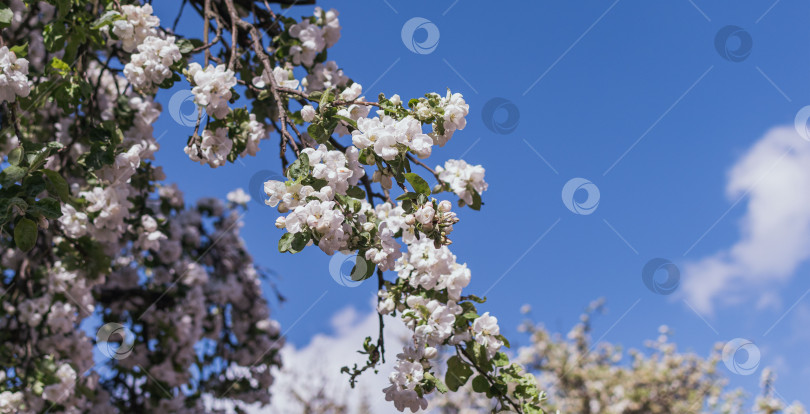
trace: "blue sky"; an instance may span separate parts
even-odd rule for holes
[[[744,337],[761,349],[761,361],[755,375],[729,375],[732,385],[754,390],[762,367],[774,366],[780,375],[775,388],[784,399],[807,402],[810,367],[807,326],[810,321],[808,265],[800,247],[810,240],[801,208],[783,210],[778,206],[801,201],[810,165],[803,163],[810,144],[792,129],[797,112],[810,103],[808,2],[794,0],[720,3],[697,0],[654,2],[624,0],[569,2],[393,2],[362,0],[320,4],[339,9],[343,36],[329,54],[372,98],[380,92],[409,98],[447,90],[463,93],[470,107],[467,127],[429,159],[431,166],[458,157],[486,167],[489,186],[481,212],[463,209],[454,234],[453,252],[472,269],[473,279],[468,292],[488,294],[484,309],[496,314],[513,345],[527,342],[517,331],[522,303],[532,304],[534,317],[553,330],[568,331],[589,301],[604,296],[609,312],[597,318],[593,337],[634,347],[655,336],[661,323],[673,327],[678,348],[707,355],[713,344]],[[277,253],[276,244],[282,233],[272,225],[278,213],[258,203],[251,203],[242,233],[258,263],[278,274],[277,286],[289,300],[281,306],[274,302],[274,313],[293,344],[303,346],[317,333],[329,332],[332,315],[350,305],[366,312],[376,284],[365,283],[351,289],[335,283],[328,273],[329,258],[314,248],[295,255]],[[276,134],[263,143],[259,155],[216,170],[190,162],[182,149],[190,132],[165,113],[154,127],[163,149],[156,156],[170,180],[178,183],[189,201],[204,196],[221,196],[238,187],[248,188],[252,176],[264,170],[279,171]],[[670,259],[681,271],[681,287],[672,295],[654,295],[642,282],[642,267],[652,258]],[[402,25],[415,16],[433,22],[440,32],[438,47],[430,54],[411,53],[401,41]],[[595,184],[600,194],[598,207],[590,215],[577,215],[564,206],[561,194],[566,181],[581,177]],[[739,27],[753,39],[749,54],[738,63],[722,57],[715,46],[717,32],[731,24]],[[503,124],[510,114],[504,108],[492,115],[482,113],[486,102],[503,97],[520,114],[516,129],[507,135],[488,130],[484,118]],[[725,262],[730,277],[709,296],[704,283],[717,279],[708,265],[713,257]],[[165,23],[174,21],[176,2],[155,2],[156,12]],[[189,12],[178,30],[202,32]],[[171,91],[162,91],[158,99],[167,108],[171,95],[189,86],[184,82]],[[794,148],[770,165],[771,148]],[[776,221],[793,232],[789,239],[767,226]],[[729,255],[749,234],[769,236],[760,238]],[[287,11],[296,18],[311,12],[308,6]],[[733,52],[739,48],[739,37],[721,43]],[[758,175],[745,167],[775,166]],[[768,131],[777,126],[788,127],[769,139]],[[769,259],[786,265],[778,271]],[[417,43],[427,34],[416,31]]]

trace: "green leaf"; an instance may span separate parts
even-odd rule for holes
[[[18,58],[25,58],[28,54],[28,42],[25,42],[25,43],[21,45],[17,45],[10,48],[10,51],[14,52],[15,56]]]
[[[298,180],[299,178],[303,178],[309,174],[310,168],[308,157],[305,153],[301,153],[299,157],[290,167],[287,172],[287,177],[293,180]]]
[[[497,338],[502,341],[507,348],[511,348],[511,346],[509,342],[506,337],[502,335],[498,335]]]
[[[340,194],[336,194],[335,197],[341,204],[346,206],[350,210],[354,212],[358,212],[362,206],[361,202],[357,199],[352,197],[346,196]]]
[[[313,101],[319,101],[323,94],[321,91],[315,91],[309,94],[309,99]]]
[[[25,168],[13,165],[10,165],[3,170],[0,174],[0,183],[5,187],[21,180],[28,172],[27,168]]]
[[[289,251],[292,241],[293,237],[293,233],[285,233],[280,239],[278,245],[279,252],[283,253]]]
[[[408,199],[402,202],[402,206],[403,210],[407,213],[414,213],[414,208],[412,200]]]
[[[376,157],[372,148],[366,148],[361,150],[360,149],[359,160],[361,164],[368,165],[374,165],[376,162]]]
[[[64,77],[70,72],[70,65],[58,58],[54,57],[51,62],[50,66],[59,74]]]
[[[325,91],[321,97],[319,104],[319,107],[323,107],[333,100],[334,100],[334,96],[329,90]]]
[[[464,318],[473,320],[478,318],[480,316],[474,311],[469,311],[471,312],[467,312],[462,315]]]
[[[445,381],[449,389],[455,392],[468,381],[473,372],[471,368],[457,356],[453,356],[447,360],[447,372],[445,376]]]
[[[198,40],[194,39],[178,39],[176,43],[182,55],[183,54],[187,54],[197,47],[202,45],[202,42]],[[200,44],[195,46],[195,40]]]
[[[14,231],[14,239],[18,248],[25,252],[30,251],[35,246],[38,235],[37,225],[34,221],[24,217],[22,217],[16,223]]]
[[[395,198],[397,201],[404,200],[415,200],[418,196],[420,194],[413,192],[407,192]]]
[[[307,131],[310,136],[317,142],[321,144],[325,143],[329,139],[330,135],[329,135],[324,127],[318,123],[313,123],[308,126]]]
[[[21,147],[17,147],[9,153],[8,157],[8,161],[11,165],[15,166],[19,166],[21,160],[23,155],[23,148]]]
[[[480,194],[476,191],[473,191],[472,194],[473,203],[470,206],[472,209],[477,211],[480,210],[482,203]]]
[[[300,233],[295,233],[292,239],[289,250],[292,253],[297,253],[301,251],[305,248],[307,244],[310,240],[310,235],[306,232],[298,232]]]
[[[44,43],[47,51],[54,52],[65,49],[66,31],[64,24],[60,22],[54,22],[54,23],[46,25],[43,30]]]
[[[34,206],[32,210],[41,214],[49,219],[56,219],[62,216],[61,203],[57,200],[53,198],[47,197],[35,202]]]
[[[8,5],[4,3],[0,3],[0,28],[11,26],[10,25],[13,19],[14,14]]]
[[[448,387],[440,380],[431,374],[432,373],[427,372],[424,376],[429,382],[433,384],[440,393],[447,393],[448,391]]]
[[[431,193],[429,184],[421,177],[415,173],[405,173],[404,175],[406,179],[414,188],[415,192],[423,194],[428,197]]]
[[[279,241],[279,251],[283,253],[284,252],[297,253],[304,249],[310,240],[310,235],[306,232],[300,232],[298,233],[285,233]]]
[[[498,352],[493,359],[494,362],[496,367],[503,367],[509,364],[509,359],[507,355],[506,354],[502,352]]]
[[[473,347],[473,353],[476,365],[484,372],[489,372],[493,370],[492,361],[488,357],[487,351],[487,347],[478,343],[474,343]]]
[[[479,375],[473,378],[472,385],[474,391],[480,393],[485,393],[489,392],[490,386],[488,381],[483,375]]]
[[[113,10],[109,10],[103,14],[100,18],[95,21],[91,27],[92,30],[97,30],[105,26],[111,25],[114,21],[119,20],[124,18],[118,12]]]
[[[340,115],[335,115],[335,118],[337,118],[346,122],[355,129],[358,129],[356,121],[350,118]]]
[[[52,149],[49,147],[45,147],[35,152],[31,152],[25,155],[30,169],[34,170],[38,169],[41,165],[45,163],[46,158],[51,155]]]
[[[478,303],[485,303],[486,301],[486,297],[482,298],[472,294],[468,295],[465,295],[463,299],[469,300]]]
[[[65,179],[57,172],[49,169],[44,169],[43,172],[46,176],[48,180],[48,190],[58,197],[64,202],[68,202],[70,197],[69,186]]]
[[[354,198],[359,199],[365,199],[366,195],[364,190],[357,186],[350,186],[346,192],[347,195]]]
[[[352,269],[351,276],[352,280],[356,281],[360,281],[365,280],[369,278],[373,275],[375,268],[375,264],[365,258],[365,252],[358,252],[354,268]]]

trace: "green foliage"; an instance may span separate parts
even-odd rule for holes
[[[451,356],[447,362],[447,370],[445,378],[445,381],[450,391],[456,391],[467,382],[473,373],[471,368],[457,356]]]
[[[408,182],[412,185],[415,192],[427,196],[431,195],[430,185],[421,177],[415,173],[405,173],[404,175]]]
[[[37,225],[34,221],[24,217],[21,217],[15,225],[14,232],[14,240],[18,248],[26,252],[31,250],[35,246],[38,236],[38,232]]]

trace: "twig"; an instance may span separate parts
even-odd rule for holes
[[[410,154],[406,154],[408,159],[412,162],[424,168],[434,175],[434,177],[440,182],[438,183],[442,183],[442,181],[440,178],[439,174],[433,169],[417,159]]]

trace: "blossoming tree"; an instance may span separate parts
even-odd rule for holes
[[[483,168],[455,159],[433,169],[424,160],[464,128],[469,108],[460,94],[449,91],[405,99],[396,94],[365,98],[361,84],[347,76],[326,53],[341,37],[337,11],[320,9],[298,20],[276,13],[276,8],[309,1],[267,0],[184,0],[182,13],[198,13],[203,23],[196,33],[176,33],[154,16],[150,4],[120,0],[15,0],[0,4],[0,97],[2,108],[0,219],[3,239],[0,374],[0,412],[195,412],[269,401],[268,392],[282,339],[260,290],[260,274],[239,236],[238,210],[247,202],[244,193],[231,193],[229,203],[207,198],[187,207],[179,189],[166,183],[161,168],[151,162],[159,146],[151,128],[162,109],[153,99],[157,91],[187,81],[199,110],[184,150],[191,161],[221,169],[270,145],[277,145],[285,180],[265,182],[267,218],[286,231],[277,244],[280,252],[296,253],[306,248],[319,248],[326,254],[357,252],[353,279],[377,278],[381,331],[361,344],[368,363],[343,369],[352,385],[363,371],[376,368],[384,357],[382,315],[398,315],[413,332],[407,347],[395,353],[397,362],[382,396],[401,411],[426,409],[428,394],[454,392],[466,384],[504,410],[539,414],[544,396],[532,376],[510,361],[495,317],[478,309],[483,300],[465,291],[472,272],[451,253],[449,236],[458,222],[453,204],[478,210],[486,187]],[[80,324],[102,324],[95,338]],[[93,345],[107,357],[94,365]],[[448,360],[438,358],[441,348],[453,354]],[[438,181],[432,189],[425,177]],[[242,96],[248,105],[234,105]]]
[[[565,337],[551,333],[541,325],[527,319],[520,329],[530,335],[530,342],[517,350],[517,361],[538,376],[538,381],[549,393],[546,410],[568,413],[651,414],[697,413],[706,414],[740,414],[744,413],[771,414],[806,414],[805,408],[798,401],[789,405],[774,391],[775,374],[768,368],[763,369],[761,376],[761,394],[750,402],[741,389],[727,389],[728,379],[717,369],[723,359],[721,343],[706,358],[694,353],[678,352],[674,343],[669,340],[672,333],[667,326],[659,327],[659,337],[645,342],[646,350],[631,349],[626,357],[619,345],[601,341],[594,343],[590,335],[594,314],[602,311],[605,301],[599,300],[592,303]],[[496,409],[496,402],[467,387],[452,395],[436,395],[431,402],[438,412],[447,414],[485,412]],[[531,312],[527,305],[525,313]]]

